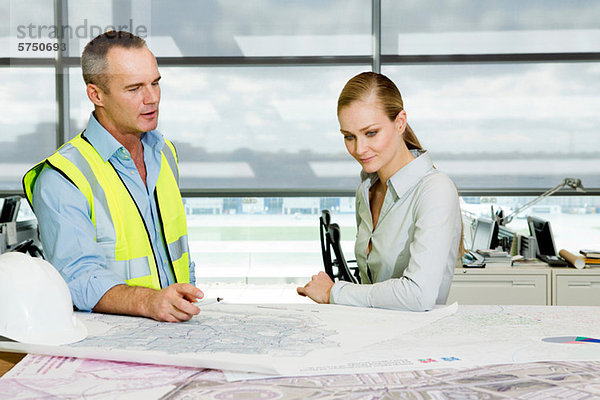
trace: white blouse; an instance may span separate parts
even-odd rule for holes
[[[369,174],[361,173],[363,180],[358,188],[356,198],[357,237],[355,247],[355,254],[362,284],[354,284],[346,282],[336,282],[331,291],[330,302],[338,304],[418,311],[431,310],[435,304],[445,304],[449,291],[458,257],[458,253],[461,236],[461,215],[457,190],[454,184],[447,175],[434,168],[428,152],[412,150],[415,159],[395,173],[387,182],[388,186],[377,224],[373,230],[369,199],[369,190],[379,179],[376,173]],[[372,249],[367,256],[368,241],[372,241]]]

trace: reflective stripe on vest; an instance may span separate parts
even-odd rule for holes
[[[160,281],[148,230],[138,208],[124,183],[110,162],[105,162],[81,134],[64,145],[48,159],[32,168],[24,177],[23,184],[26,195],[31,204],[36,179],[44,168],[54,168],[79,188],[88,200],[90,217],[96,228],[96,239],[105,256],[108,268],[123,278],[129,285],[150,287],[160,290]],[[165,140],[166,144],[161,153],[161,166],[155,192],[155,197],[168,256],[177,282],[189,282],[189,254],[185,213],[177,182],[178,175],[176,154],[173,145]]]

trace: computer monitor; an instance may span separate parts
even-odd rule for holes
[[[556,249],[550,224],[550,222],[534,216],[528,216],[527,218],[530,234],[536,238],[538,250],[538,255],[544,255],[553,256],[557,255]]]
[[[472,251],[495,248],[494,243],[497,247],[497,239],[498,229],[496,221],[490,219],[482,218],[478,218],[477,220],[473,242],[471,248]]]
[[[0,215],[0,223],[12,222],[16,221],[20,205],[21,197],[17,196],[13,196],[5,198],[1,208]]]

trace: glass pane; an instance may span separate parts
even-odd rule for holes
[[[591,188],[600,188],[600,177],[598,173],[600,140],[597,130],[600,123],[600,63],[528,63],[524,64],[507,64],[404,66],[384,66],[383,70],[398,86],[403,95],[409,121],[425,148],[431,150],[436,165],[450,174],[460,189],[477,188],[551,188],[567,176],[582,179],[584,186]]]
[[[583,0],[575,2],[567,2],[559,0],[494,0],[490,1],[468,0],[455,2],[382,0],[382,53],[404,55],[447,54],[526,53],[586,52],[600,52],[600,4],[594,0]]]
[[[78,56],[88,40],[107,28],[117,27],[134,32],[148,40],[149,46],[157,56],[292,56],[371,55],[371,2],[367,0],[349,0],[319,1],[293,0],[284,2],[273,0],[256,0],[238,1],[234,0],[180,1],[153,0],[108,2],[97,0],[69,1],[69,18],[71,26],[87,24],[89,35],[85,38],[74,38],[70,50],[71,56]]]
[[[0,120],[0,189],[21,190],[21,179],[24,173],[35,164],[51,154],[56,148],[56,118],[57,114],[55,93],[54,70],[50,68],[0,68],[0,107],[3,111]]]
[[[129,17],[130,11],[130,1],[123,1],[87,0],[83,1],[68,1],[68,24],[71,29],[68,41],[68,45],[69,56],[74,57],[79,57],[87,43],[93,38],[106,31],[118,29],[120,24],[123,31],[126,30],[144,37],[148,24],[148,18],[137,18]],[[140,1],[141,5],[147,5],[148,1]],[[128,19],[132,19],[132,23],[129,23]]]
[[[54,58],[57,48],[56,37],[59,30],[54,22],[54,1],[44,0],[21,1],[17,0],[1,0],[0,5],[0,12],[2,23],[0,23],[0,57],[27,58]]]
[[[11,39],[10,41],[11,26],[10,19],[7,20],[6,16],[10,16],[10,0],[0,0],[0,15],[2,15],[2,23],[0,23],[0,57],[10,57]]]
[[[533,197],[488,196],[484,197],[461,197],[461,206],[463,213],[472,217],[491,217],[491,206],[496,210],[502,209],[505,216],[510,214],[519,209],[521,210],[506,227],[512,231],[522,235],[530,236],[530,232],[527,222],[527,216],[531,215],[550,222],[555,246],[557,252],[561,249],[565,249],[574,254],[578,254],[580,249],[589,248],[597,248],[600,241],[600,196],[552,196],[535,203],[524,209],[520,207],[537,198]],[[468,233],[465,233],[465,241],[469,243]],[[465,232],[468,232],[468,224],[465,224]]]
[[[369,70],[368,66],[345,67],[256,67],[212,68],[160,67],[162,95],[159,128],[166,136],[175,142],[181,162],[182,188],[225,189],[233,188],[242,189],[341,189],[354,191],[358,182],[360,167],[346,152],[336,115],[336,100],[345,82],[360,71]],[[83,129],[92,108],[86,97],[79,69],[71,69],[71,118],[76,121],[76,129]]]
[[[196,263],[196,275],[199,288],[203,283],[217,281],[255,283],[306,283],[313,274],[323,270],[319,233],[319,218],[322,209],[330,209],[333,221],[341,226],[342,246],[348,260],[354,259],[353,250],[356,233],[354,210],[354,198],[347,197],[321,198],[254,198],[188,198],[184,200],[186,208],[191,257]]]
[[[202,288],[209,282],[231,282],[261,284],[274,283],[306,283],[314,273],[323,270],[319,236],[318,220],[321,209],[330,209],[333,221],[341,226],[342,247],[347,260],[354,259],[354,241],[356,234],[355,203],[353,197],[299,198],[280,197],[274,198],[260,198],[185,198],[191,256],[196,263],[197,285]],[[600,196],[551,196],[524,210],[507,225],[508,229],[519,234],[529,236],[526,216],[533,215],[550,222],[556,248],[576,253],[582,248],[597,248],[600,241]],[[535,198],[532,197],[489,196],[485,197],[461,197],[461,206],[464,216],[464,233],[467,246],[472,242],[469,220],[481,216],[489,218],[492,204],[495,210],[502,209],[508,214]]]
[[[86,95],[86,87],[82,75],[81,68],[69,68],[69,89],[70,125],[69,139],[74,137],[85,128],[91,112],[94,110],[93,105]]]

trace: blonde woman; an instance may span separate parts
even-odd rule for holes
[[[307,296],[317,302],[416,311],[425,311],[446,302],[461,247],[461,215],[456,187],[449,177],[435,168],[428,152],[423,149],[408,123],[401,95],[394,83],[384,75],[366,71],[354,77],[345,85],[338,99],[337,114],[347,150],[362,166],[361,181],[356,194],[357,236],[355,246],[355,253],[362,283],[334,282],[323,272],[313,276],[311,281],[297,290],[300,295]]]

